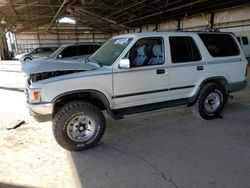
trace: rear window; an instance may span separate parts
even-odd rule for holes
[[[248,45],[249,43],[248,38],[246,37],[242,37],[242,41],[243,45]]]
[[[173,63],[177,63],[199,61],[201,60],[201,56],[196,44],[195,43],[193,39],[193,38],[186,36],[176,36],[174,37],[169,37],[170,46],[171,52],[171,58]]]
[[[232,36],[228,34],[210,34],[200,33],[199,35],[204,44],[209,52],[211,56],[216,57],[234,56],[239,55],[239,51],[240,52],[238,47]]]

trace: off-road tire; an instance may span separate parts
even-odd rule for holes
[[[190,107],[193,113],[196,117],[208,120],[219,117],[227,101],[228,96],[223,86],[217,83],[211,82],[204,84],[200,90],[196,101],[194,105]],[[205,107],[205,102],[206,98],[212,93],[217,93],[220,97],[220,102],[218,108],[216,108],[216,110],[212,112],[208,112]]]
[[[87,102],[79,101],[75,101],[67,104],[60,109],[55,115],[53,119],[53,132],[55,139],[59,145],[68,150],[73,151],[79,151],[90,148],[91,147],[95,145],[102,137],[105,131],[106,125],[106,124],[104,116],[102,112],[99,108],[94,105]],[[67,132],[67,126],[70,126],[69,123],[71,120],[79,114],[82,114],[91,117],[91,118],[94,122],[96,126],[96,128],[92,136],[88,139],[84,141],[80,142],[75,141],[70,138]]]

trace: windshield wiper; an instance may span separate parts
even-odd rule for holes
[[[96,61],[92,59],[91,58],[91,62],[96,64],[100,66],[98,67],[103,67],[104,65],[105,64],[99,63]],[[90,61],[88,57],[88,63]],[[85,62],[86,62],[86,61],[85,60]]]

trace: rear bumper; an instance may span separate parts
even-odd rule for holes
[[[31,104],[27,102],[26,105],[28,109],[30,114],[33,116],[36,121],[40,122],[51,121],[52,119],[53,109],[53,105],[54,107],[53,103],[45,103],[35,104]]]
[[[228,84],[228,88],[230,93],[242,90],[247,86],[247,81],[245,80],[243,81],[230,83]]]

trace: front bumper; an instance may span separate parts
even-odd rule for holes
[[[35,104],[31,104],[27,102],[26,105],[28,109],[30,114],[33,116],[36,121],[40,122],[51,121],[52,119],[53,109],[53,105],[54,107],[53,103],[43,103]]]

